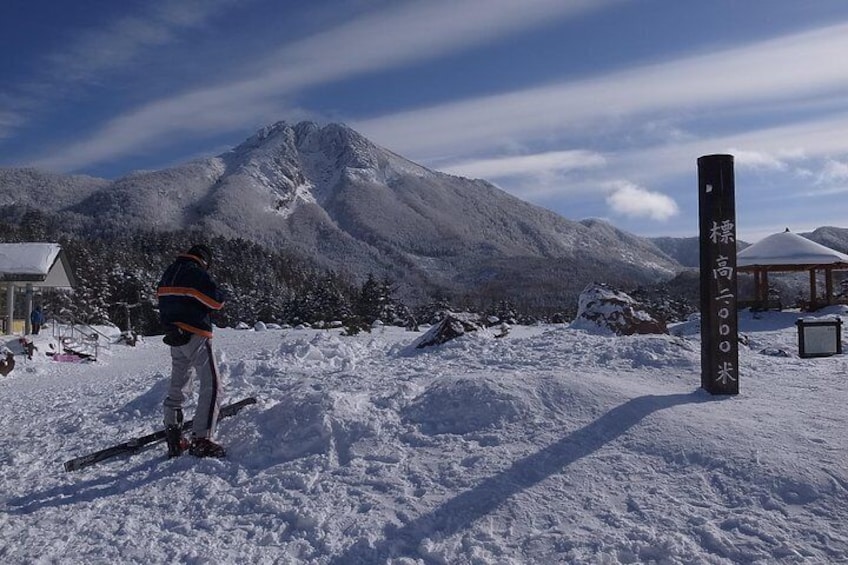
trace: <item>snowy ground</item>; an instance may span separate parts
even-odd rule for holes
[[[748,344],[740,347],[741,395],[715,398],[700,390],[699,342],[696,325],[676,326],[674,336],[605,337],[559,326],[516,327],[503,339],[484,331],[426,351],[410,348],[417,334],[390,327],[348,338],[338,330],[219,331],[214,341],[225,377],[228,402],[255,394],[260,402],[219,425],[219,440],[230,449],[226,460],[164,459],[164,446],[72,473],[63,472],[64,460],[158,428],[169,363],[167,348],[154,337],[134,347],[113,345],[92,365],[48,361],[44,336],[35,358],[0,380],[0,563],[391,563],[395,564],[660,563],[827,563],[848,561],[848,356],[799,359],[794,312],[740,318]],[[848,310],[830,310],[848,320]]]

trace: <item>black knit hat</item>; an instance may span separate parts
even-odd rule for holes
[[[208,268],[212,261],[212,254],[211,250],[207,245],[203,244],[196,244],[191,247],[187,252],[188,255],[192,255],[202,260],[206,267]]]

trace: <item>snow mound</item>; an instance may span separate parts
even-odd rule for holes
[[[740,347],[741,393],[733,398],[714,397],[701,390],[698,335],[599,335],[557,326],[515,326],[501,339],[484,329],[436,348],[412,349],[417,334],[389,326],[367,335],[341,336],[341,330],[219,331],[214,339],[226,404],[252,395],[259,402],[220,422],[216,436],[228,450],[227,459],[166,458],[161,444],[72,473],[62,472],[62,461],[159,428],[170,363],[169,349],[157,338],[120,348],[88,365],[18,359],[24,368],[0,380],[0,476],[0,533],[6,543],[0,550],[4,563],[297,563],[321,565],[356,563],[473,563],[481,565],[524,563],[842,563],[848,558],[848,482],[845,435],[848,359],[843,355],[813,359],[763,355],[760,350],[796,348],[795,324],[772,317],[744,320],[755,346]]]
[[[290,394],[279,402],[261,412],[257,417],[255,428],[249,442],[255,444],[255,454],[262,455],[257,460],[266,465],[270,463],[276,464],[314,455],[327,455],[330,451],[332,432],[332,400],[327,393],[311,389],[307,386],[293,389]],[[249,438],[242,438],[243,442]]]
[[[315,334],[312,338],[305,337],[281,345],[277,354],[278,360],[288,367],[295,367],[301,369],[314,369],[318,368],[330,371],[349,371],[354,370],[359,360],[366,358],[371,354],[372,345],[357,341],[343,340],[336,335],[327,332]]]
[[[515,422],[534,412],[534,407],[530,405],[517,383],[507,383],[482,375],[467,377],[446,377],[436,380],[418,397],[402,411],[404,418],[411,422],[418,424],[423,433],[432,434],[465,434],[498,427],[506,423]]]

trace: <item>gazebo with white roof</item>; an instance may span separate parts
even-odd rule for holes
[[[12,333],[14,325],[14,312],[15,290],[20,288],[25,290],[27,315],[32,309],[33,295],[33,288],[74,288],[75,280],[66,255],[58,243],[1,243],[0,248],[0,281],[6,284],[7,299],[6,304],[6,332]],[[29,315],[25,319],[25,326],[29,332]]]
[[[753,272],[755,279],[756,301],[766,305],[768,297],[768,273],[773,272],[789,272],[808,271],[810,275],[810,308],[814,309],[821,305],[828,305],[834,302],[833,283],[833,271],[848,270],[848,255],[832,249],[791,232],[787,228],[784,232],[771,235],[750,246],[737,254],[737,269],[741,272]],[[823,304],[818,302],[816,286],[816,271],[823,271],[825,278],[825,295]]]

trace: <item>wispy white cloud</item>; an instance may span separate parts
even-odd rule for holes
[[[566,83],[558,83],[351,122],[356,129],[383,145],[425,163],[433,156],[503,153],[505,147],[526,146],[545,138],[571,139],[573,151],[594,152],[575,142],[583,133],[607,126],[612,134],[626,132],[616,153],[605,152],[606,162],[595,167],[582,184],[587,190],[593,179],[627,178],[644,185],[663,175],[692,171],[698,155],[738,149],[740,166],[778,167],[792,150],[813,157],[848,152],[847,118],[838,116],[745,133],[698,138],[681,123],[688,117],[768,104],[809,108],[818,98],[832,108],[838,91],[848,88],[847,64],[832,53],[848,52],[848,23],[717,52]],[[392,6],[283,47],[255,66],[256,72],[244,79],[197,90],[149,103],[113,120],[82,141],[35,160],[39,166],[63,170],[79,168],[136,152],[162,140],[258,125],[287,110],[289,97],[307,87],[442,56],[550,21],[601,7],[602,2],[547,0],[529,3],[500,0],[427,1]],[[534,174],[552,181],[550,156],[571,151],[548,151],[540,156],[509,160],[491,157],[454,165],[451,171],[487,178],[511,174]],[[642,139],[632,137],[641,130]]]
[[[848,179],[848,162],[833,160],[827,160],[822,170],[819,178],[819,182],[824,183],[836,182],[845,183]]]
[[[565,18],[601,8],[618,0],[539,0],[529,3],[510,0],[419,0],[385,8],[281,48],[274,54],[254,66],[258,71],[248,78],[180,94],[171,98],[150,103],[111,121],[84,141],[36,161],[41,166],[64,169],[81,167],[129,153],[157,140],[191,132],[221,130],[223,121],[215,112],[230,112],[240,117],[239,121],[228,119],[234,128],[256,123],[267,114],[269,108],[283,108],[287,97],[307,87],[339,80],[359,74],[383,70],[438,57],[546,23],[556,18]],[[138,29],[133,45],[161,40],[160,36]]]
[[[234,4],[236,0],[165,0],[148,4],[137,14],[125,16],[102,27],[87,29],[71,39],[61,50],[48,56],[49,67],[47,72],[51,84],[60,79],[64,83],[86,81],[96,77],[99,73],[123,66],[137,57],[147,49],[176,41],[180,31],[202,25],[210,18],[218,14],[224,9]]]
[[[638,182],[650,184],[660,179],[678,175],[695,173],[697,157],[718,153],[734,154],[738,170],[767,170],[766,164],[774,170],[785,170],[793,174],[807,176],[806,169],[817,168],[833,155],[848,155],[848,112],[782,126],[748,130],[741,133],[700,138],[687,142],[647,146],[606,153],[610,170],[624,177],[638,179]]]
[[[262,67],[270,67],[272,71],[256,79],[272,88],[286,87],[291,90],[369,72],[388,69],[436,58],[495,40],[558,19],[576,16],[592,10],[598,10],[621,0],[535,0],[531,2],[516,2],[512,0],[417,0],[413,2],[398,3],[389,8],[383,8],[348,23],[311,36],[281,49],[262,63]]]
[[[776,171],[787,170],[789,167],[785,161],[774,155],[760,151],[755,151],[732,148],[727,152],[734,156],[734,161],[737,166],[745,166],[757,169],[762,169]]]
[[[816,185],[816,194],[826,189],[843,190],[839,175],[843,168],[842,161],[827,157],[834,154],[848,155],[848,113],[784,126],[752,130],[738,134],[700,138],[673,137],[666,143],[661,142],[602,153],[586,150],[577,150],[541,153],[537,156],[522,156],[521,167],[514,167],[516,174],[525,177],[519,181],[510,178],[509,191],[538,202],[555,195],[586,196],[593,194],[602,199],[599,188],[609,188],[624,179],[636,185],[651,186],[673,179],[690,178],[688,182],[674,184],[674,193],[679,192],[691,201],[697,173],[696,161],[700,156],[717,153],[734,154],[737,174],[778,175],[784,182],[793,182],[796,188],[793,192],[777,191],[769,194],[769,198],[796,199],[814,195],[811,188]],[[498,158],[473,161],[466,166],[446,167],[437,162],[425,164],[450,172],[493,180],[513,168],[508,160],[503,165]],[[587,155],[586,167],[571,170],[582,173],[568,178],[552,174],[545,155]],[[746,192],[765,190],[776,185],[773,179],[756,188],[746,187]]]
[[[848,25],[843,24],[707,55],[701,55],[573,82],[556,84],[399,113],[353,124],[375,140],[427,163],[427,155],[466,151],[498,153],[500,144],[528,145],[546,137],[565,138],[572,147],[593,148],[592,135],[603,131],[605,144],[614,143],[603,152],[607,163],[558,188],[558,194],[587,197],[617,178],[638,186],[668,185],[668,196],[626,188],[613,193],[606,201],[620,216],[670,219],[683,205],[687,214],[697,213],[695,187],[697,157],[714,153],[735,153],[742,174],[774,175],[746,186],[742,196],[745,203],[768,197],[794,200],[793,209],[808,205],[821,209],[821,194],[815,196],[807,189],[818,178],[832,178],[839,168],[822,171],[824,160],[848,155],[848,113],[833,95],[848,90],[848,65],[832,54],[848,47]],[[749,116],[762,115],[769,108],[779,108],[775,127],[753,128]],[[539,197],[526,182],[508,188],[519,195]],[[826,190],[841,191],[845,185],[831,181]],[[826,110],[826,118],[816,113],[816,109]],[[738,119],[722,121],[728,114]],[[551,191],[547,189],[540,195],[547,198]],[[705,122],[712,130],[703,131]]]
[[[607,161],[600,153],[581,150],[568,150],[539,153],[540,154],[507,156],[458,162],[444,167],[439,167],[441,171],[462,176],[494,179],[519,175],[561,173],[601,166]]]
[[[188,132],[202,132],[237,129],[261,115],[271,116],[276,114],[281,108],[270,103],[262,106],[258,105],[231,106],[206,97],[202,91],[178,99],[150,105],[131,115],[114,119],[88,139],[68,146],[48,156],[33,160],[30,165],[53,170],[70,170],[114,156],[130,154],[148,145],[155,140],[162,144],[166,144],[174,140],[158,138],[158,134],[175,131]]]
[[[138,12],[124,16],[98,27],[90,27],[69,36],[59,49],[44,56],[43,60],[33,65],[33,72],[28,81],[23,83],[5,83],[6,91],[0,104],[5,110],[5,117],[0,117],[0,139],[11,137],[18,129],[30,121],[32,115],[52,105],[53,101],[90,84],[104,81],[107,73],[118,69],[125,70],[152,48],[179,41],[181,32],[204,25],[215,16],[239,0],[163,0],[153,3],[144,3]]]
[[[0,140],[4,139],[11,136],[15,128],[22,122],[23,118],[19,113],[12,110],[0,111]]]
[[[612,191],[606,198],[607,203],[615,214],[636,217],[645,217],[656,220],[664,221],[678,214],[680,210],[674,200],[666,195],[657,192],[653,192],[625,181],[618,181],[610,184]]]
[[[842,24],[713,53],[694,56],[577,81],[553,84],[398,113],[356,122],[355,127],[383,144],[421,158],[455,149],[478,151],[495,148],[503,142],[549,135],[553,132],[589,130],[598,122],[615,121],[630,132],[636,129],[631,119],[651,120],[661,112],[674,114],[697,111],[698,115],[733,107],[761,105],[766,102],[795,102],[806,107],[818,96],[831,100],[833,93],[848,89],[848,63],[832,54],[848,51],[848,24]]]

